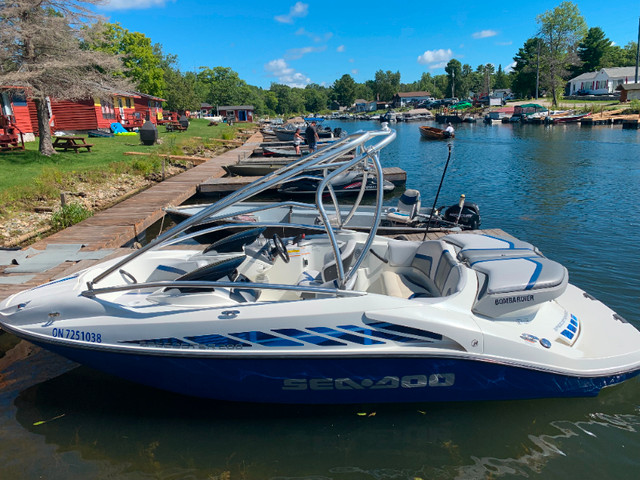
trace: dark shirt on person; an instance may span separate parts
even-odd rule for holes
[[[317,142],[317,134],[315,125],[309,125],[306,127],[305,136],[308,145],[315,145]]]

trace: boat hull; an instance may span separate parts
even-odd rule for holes
[[[295,355],[277,358],[266,356],[235,358],[231,356],[220,358],[168,354],[164,355],[125,353],[37,342],[40,346],[77,362],[134,382],[185,395],[227,401],[294,404],[336,404],[507,400],[555,397],[573,397],[596,396],[602,388],[622,382],[637,375],[640,371],[597,377],[574,377],[495,363],[462,359],[412,356],[414,357],[334,357],[314,358]]]

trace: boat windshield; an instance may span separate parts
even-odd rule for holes
[[[278,170],[259,179],[214,203],[160,235],[143,247],[135,251],[98,275],[88,283],[89,290],[106,277],[149,250],[169,245],[191,228],[207,218],[222,219],[239,213],[220,215],[221,211],[240,202],[244,202],[267,190],[283,184],[304,179],[314,181],[317,186],[315,192],[315,203],[290,202],[274,203],[273,208],[284,204],[317,210],[322,226],[316,228],[324,230],[328,236],[335,257],[338,270],[338,284],[342,287],[349,281],[349,274],[344,272],[342,262],[336,260],[340,257],[340,248],[333,229],[341,229],[356,211],[365,193],[369,177],[376,177],[376,196],[374,217],[371,230],[363,251],[367,252],[373,242],[379,223],[382,210],[384,180],[379,155],[381,150],[395,139],[396,132],[383,122],[381,130],[359,131],[344,137],[284,166]],[[354,204],[346,215],[342,216],[338,198],[332,186],[332,182],[351,171],[357,171],[360,175],[361,186]],[[326,197],[330,199],[337,215],[330,218],[324,203]],[[355,272],[365,256],[361,255],[349,272]]]

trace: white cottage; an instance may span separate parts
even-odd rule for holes
[[[569,95],[584,94],[598,95],[601,94],[610,94],[614,93],[619,85],[635,82],[635,67],[631,67],[621,67],[603,68],[598,71],[585,73],[578,76],[570,80]]]

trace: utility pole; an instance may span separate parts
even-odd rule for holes
[[[638,38],[636,57],[635,79],[635,83],[638,83],[639,79],[639,74],[640,54],[640,17],[639,17]]]
[[[537,56],[536,77],[536,100],[538,100],[539,96],[539,79],[540,59],[540,38],[537,38]]]
[[[455,96],[454,91],[455,93],[455,71],[452,70],[452,98],[456,97]],[[636,76],[637,78],[637,74],[636,72]]]

